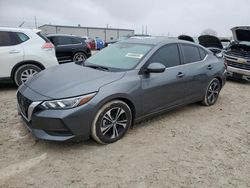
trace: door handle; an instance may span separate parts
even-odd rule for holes
[[[213,68],[213,66],[212,65],[208,65],[207,69],[210,70],[214,69]]]
[[[16,54],[21,52],[16,50],[12,50],[8,52],[10,53],[8,54]]]
[[[181,72],[180,71],[177,75],[178,78],[181,78],[185,76],[185,74]]]

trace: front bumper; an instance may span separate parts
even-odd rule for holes
[[[72,109],[64,110],[46,110],[42,109],[39,105],[43,101],[39,102],[37,101],[31,103],[27,111],[27,115],[24,114],[20,106],[23,105],[18,102],[18,109],[19,113],[24,121],[26,128],[37,138],[45,140],[58,141],[81,140],[86,140],[90,138],[91,125],[94,118],[94,114],[95,114],[93,106],[88,104],[78,107]],[[28,87],[25,93],[27,93]],[[24,96],[27,98],[30,96]],[[24,93],[19,93],[22,95]]]
[[[242,75],[242,79],[249,80],[250,80],[250,71],[248,70],[241,69],[229,66],[227,68],[227,76],[234,77],[234,73],[241,75]]]

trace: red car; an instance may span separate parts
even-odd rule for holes
[[[92,50],[96,50],[96,44],[95,40],[86,36],[84,37],[82,37],[85,41],[90,49]]]

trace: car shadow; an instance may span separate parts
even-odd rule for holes
[[[17,90],[17,86],[14,84],[10,82],[5,82],[7,83],[0,83],[0,91],[13,90]]]
[[[238,83],[239,84],[243,84],[250,85],[250,81],[240,79],[234,78],[232,78],[228,77],[227,80],[227,82]]]

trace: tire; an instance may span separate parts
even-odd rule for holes
[[[132,118],[132,113],[130,107],[124,102],[119,100],[115,100],[110,102],[109,102],[102,106],[97,113],[92,124],[91,131],[91,135],[93,139],[97,142],[101,144],[108,144],[116,142],[124,136],[129,128],[131,126],[133,117]],[[119,115],[117,117],[117,114],[121,114]]]
[[[87,59],[86,55],[82,52],[79,52],[75,53],[73,57],[73,61],[77,63],[82,62],[83,62]]]
[[[14,73],[14,77],[13,79],[16,85],[19,86],[23,83],[25,82],[31,77],[41,71],[41,68],[33,64],[26,64],[22,65],[16,69]]]
[[[221,85],[220,81],[216,78],[214,78],[209,84],[207,88],[206,93],[202,102],[202,104],[206,106],[210,106],[215,104],[219,96],[219,94],[221,90]]]

